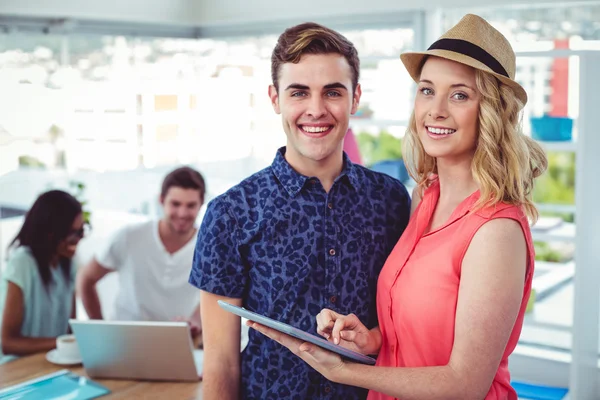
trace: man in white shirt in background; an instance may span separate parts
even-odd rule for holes
[[[90,319],[104,319],[96,286],[97,282],[110,272],[118,271],[120,283],[112,319],[135,321],[188,321],[193,337],[201,334],[201,324],[198,292],[188,281],[195,246],[197,229],[195,222],[205,197],[205,183],[201,174],[192,168],[182,167],[171,172],[164,179],[161,190],[160,201],[164,211],[164,218],[128,226],[118,231],[104,248],[97,252],[90,262],[77,275],[77,291],[81,298],[86,311]]]

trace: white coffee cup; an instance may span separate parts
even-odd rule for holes
[[[71,334],[61,335],[62,336],[57,337],[56,342],[56,346],[57,354],[60,359],[69,360],[80,360],[81,356],[80,355],[79,348],[75,336]]]

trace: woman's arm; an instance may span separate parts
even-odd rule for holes
[[[22,290],[19,286],[12,282],[8,281],[5,306],[2,318],[2,329],[1,333],[2,351],[5,354],[22,356],[44,351],[48,351],[55,348],[56,338],[32,338],[21,336],[21,330],[25,306]]]
[[[516,221],[505,219],[497,219],[484,224],[475,235],[463,260],[456,315],[454,344],[448,364],[442,366],[414,368],[376,367],[346,362],[336,355],[320,348],[260,326],[255,328],[289,348],[328,379],[337,382],[366,388],[405,400],[416,400],[483,399],[489,391],[516,320],[522,301],[527,260],[527,250],[522,229]]]
[[[484,224],[475,235],[463,259],[455,325],[455,339],[449,363],[445,366],[417,368],[371,368],[355,364],[348,364],[351,380],[345,382],[368,388],[407,400],[414,399],[483,399],[488,392],[504,352],[520,308],[523,294],[527,261],[527,248],[522,230],[518,222],[508,219],[497,219]]]

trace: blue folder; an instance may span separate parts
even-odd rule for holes
[[[110,393],[109,389],[85,377],[77,375],[65,369],[11,386],[0,390],[0,399],[7,400],[46,400],[57,399],[84,400],[93,399]]]
[[[564,398],[568,392],[567,388],[554,387],[541,385],[537,385],[512,381],[511,385],[515,390],[520,399],[533,400],[560,400]]]

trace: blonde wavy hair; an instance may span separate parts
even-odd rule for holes
[[[471,166],[472,174],[480,189],[480,197],[473,209],[479,209],[485,206],[492,206],[501,202],[521,207],[529,219],[534,222],[538,219],[538,212],[531,198],[535,178],[541,175],[547,168],[547,159],[544,151],[539,144],[522,133],[522,111],[523,105],[516,97],[512,89],[490,74],[476,69],[476,86],[481,95],[478,121],[479,133],[475,151]],[[408,172],[422,191],[432,183],[430,176],[437,173],[436,159],[426,153],[418,136],[415,116],[413,110],[403,145],[403,154]]]

